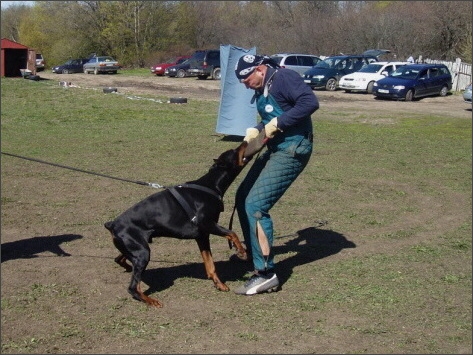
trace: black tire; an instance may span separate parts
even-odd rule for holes
[[[328,91],[335,91],[337,87],[337,80],[334,78],[329,78],[325,86],[325,89]]]
[[[183,103],[187,103],[187,98],[178,97],[176,98],[170,98],[169,102],[172,103],[179,103],[179,104]]]
[[[414,91],[413,89],[409,89],[406,94],[405,99],[405,101],[413,101],[414,97]]]
[[[373,91],[374,81],[372,81],[368,83],[367,88],[367,92],[368,94],[372,94]]]
[[[67,69],[63,69],[62,74],[69,74],[69,70]]]
[[[208,75],[199,75],[196,77],[200,80],[206,80],[208,77]]]
[[[447,95],[448,91],[448,88],[445,84],[441,89],[439,93],[439,94],[441,97],[445,97]]]
[[[215,68],[212,73],[212,78],[215,80],[221,80],[221,69],[219,68]]]
[[[177,79],[178,78],[182,78],[186,77],[186,71],[183,69],[179,69],[176,74]]]

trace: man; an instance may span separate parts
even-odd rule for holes
[[[247,128],[244,140],[249,143],[257,137],[264,128],[267,140],[267,150],[256,159],[238,189],[236,195],[236,206],[249,258],[253,260],[254,274],[250,279],[234,291],[238,294],[247,295],[274,291],[279,288],[279,281],[274,269],[273,238],[273,223],[269,211],[285,192],[307,165],[312,152],[313,138],[313,129],[311,116],[319,107],[318,99],[299,74],[293,70],[281,68],[267,56],[245,55],[239,59],[235,69],[237,78],[249,89],[255,90],[254,98],[261,121],[256,127]]]

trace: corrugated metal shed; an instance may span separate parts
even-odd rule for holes
[[[35,50],[16,42],[3,37],[1,40],[1,58],[0,65],[1,77],[21,77],[22,75],[20,69],[29,69],[35,76],[36,72],[36,52]]]

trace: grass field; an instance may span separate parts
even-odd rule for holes
[[[283,290],[273,294],[244,297],[215,291],[205,277],[196,243],[163,238],[153,243],[148,276],[144,279],[152,294],[164,302],[164,309],[153,310],[131,299],[125,290],[130,278],[112,263],[117,254],[102,224],[155,190],[145,187],[2,155],[2,222],[2,353],[465,353],[472,352],[472,230],[471,226],[472,120],[437,116],[434,111],[421,114],[364,111],[336,108],[314,114],[315,152],[307,168],[272,211],[276,230],[275,252]],[[1,150],[5,152],[126,179],[154,182],[168,186],[203,176],[219,153],[239,145],[237,141],[215,133],[218,102],[192,100],[188,105],[175,105],[149,100],[130,100],[122,96],[89,90],[61,88],[54,82],[1,78]],[[217,268],[232,290],[243,281],[245,272],[227,262],[231,252],[223,238],[211,237],[212,248]],[[78,236],[60,246],[72,256],[58,258],[50,247],[33,254],[6,250],[38,237],[49,241],[59,236]],[[244,172],[227,192],[221,222],[228,225],[235,191]],[[241,233],[236,219],[234,229]]]

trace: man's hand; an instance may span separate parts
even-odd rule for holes
[[[265,133],[267,138],[273,138],[274,136],[277,132],[279,130],[277,126],[277,117],[274,117],[269,123],[265,125]]]
[[[256,128],[252,127],[246,129],[246,135],[243,140],[247,142],[248,143],[253,140],[259,135],[259,130]]]

